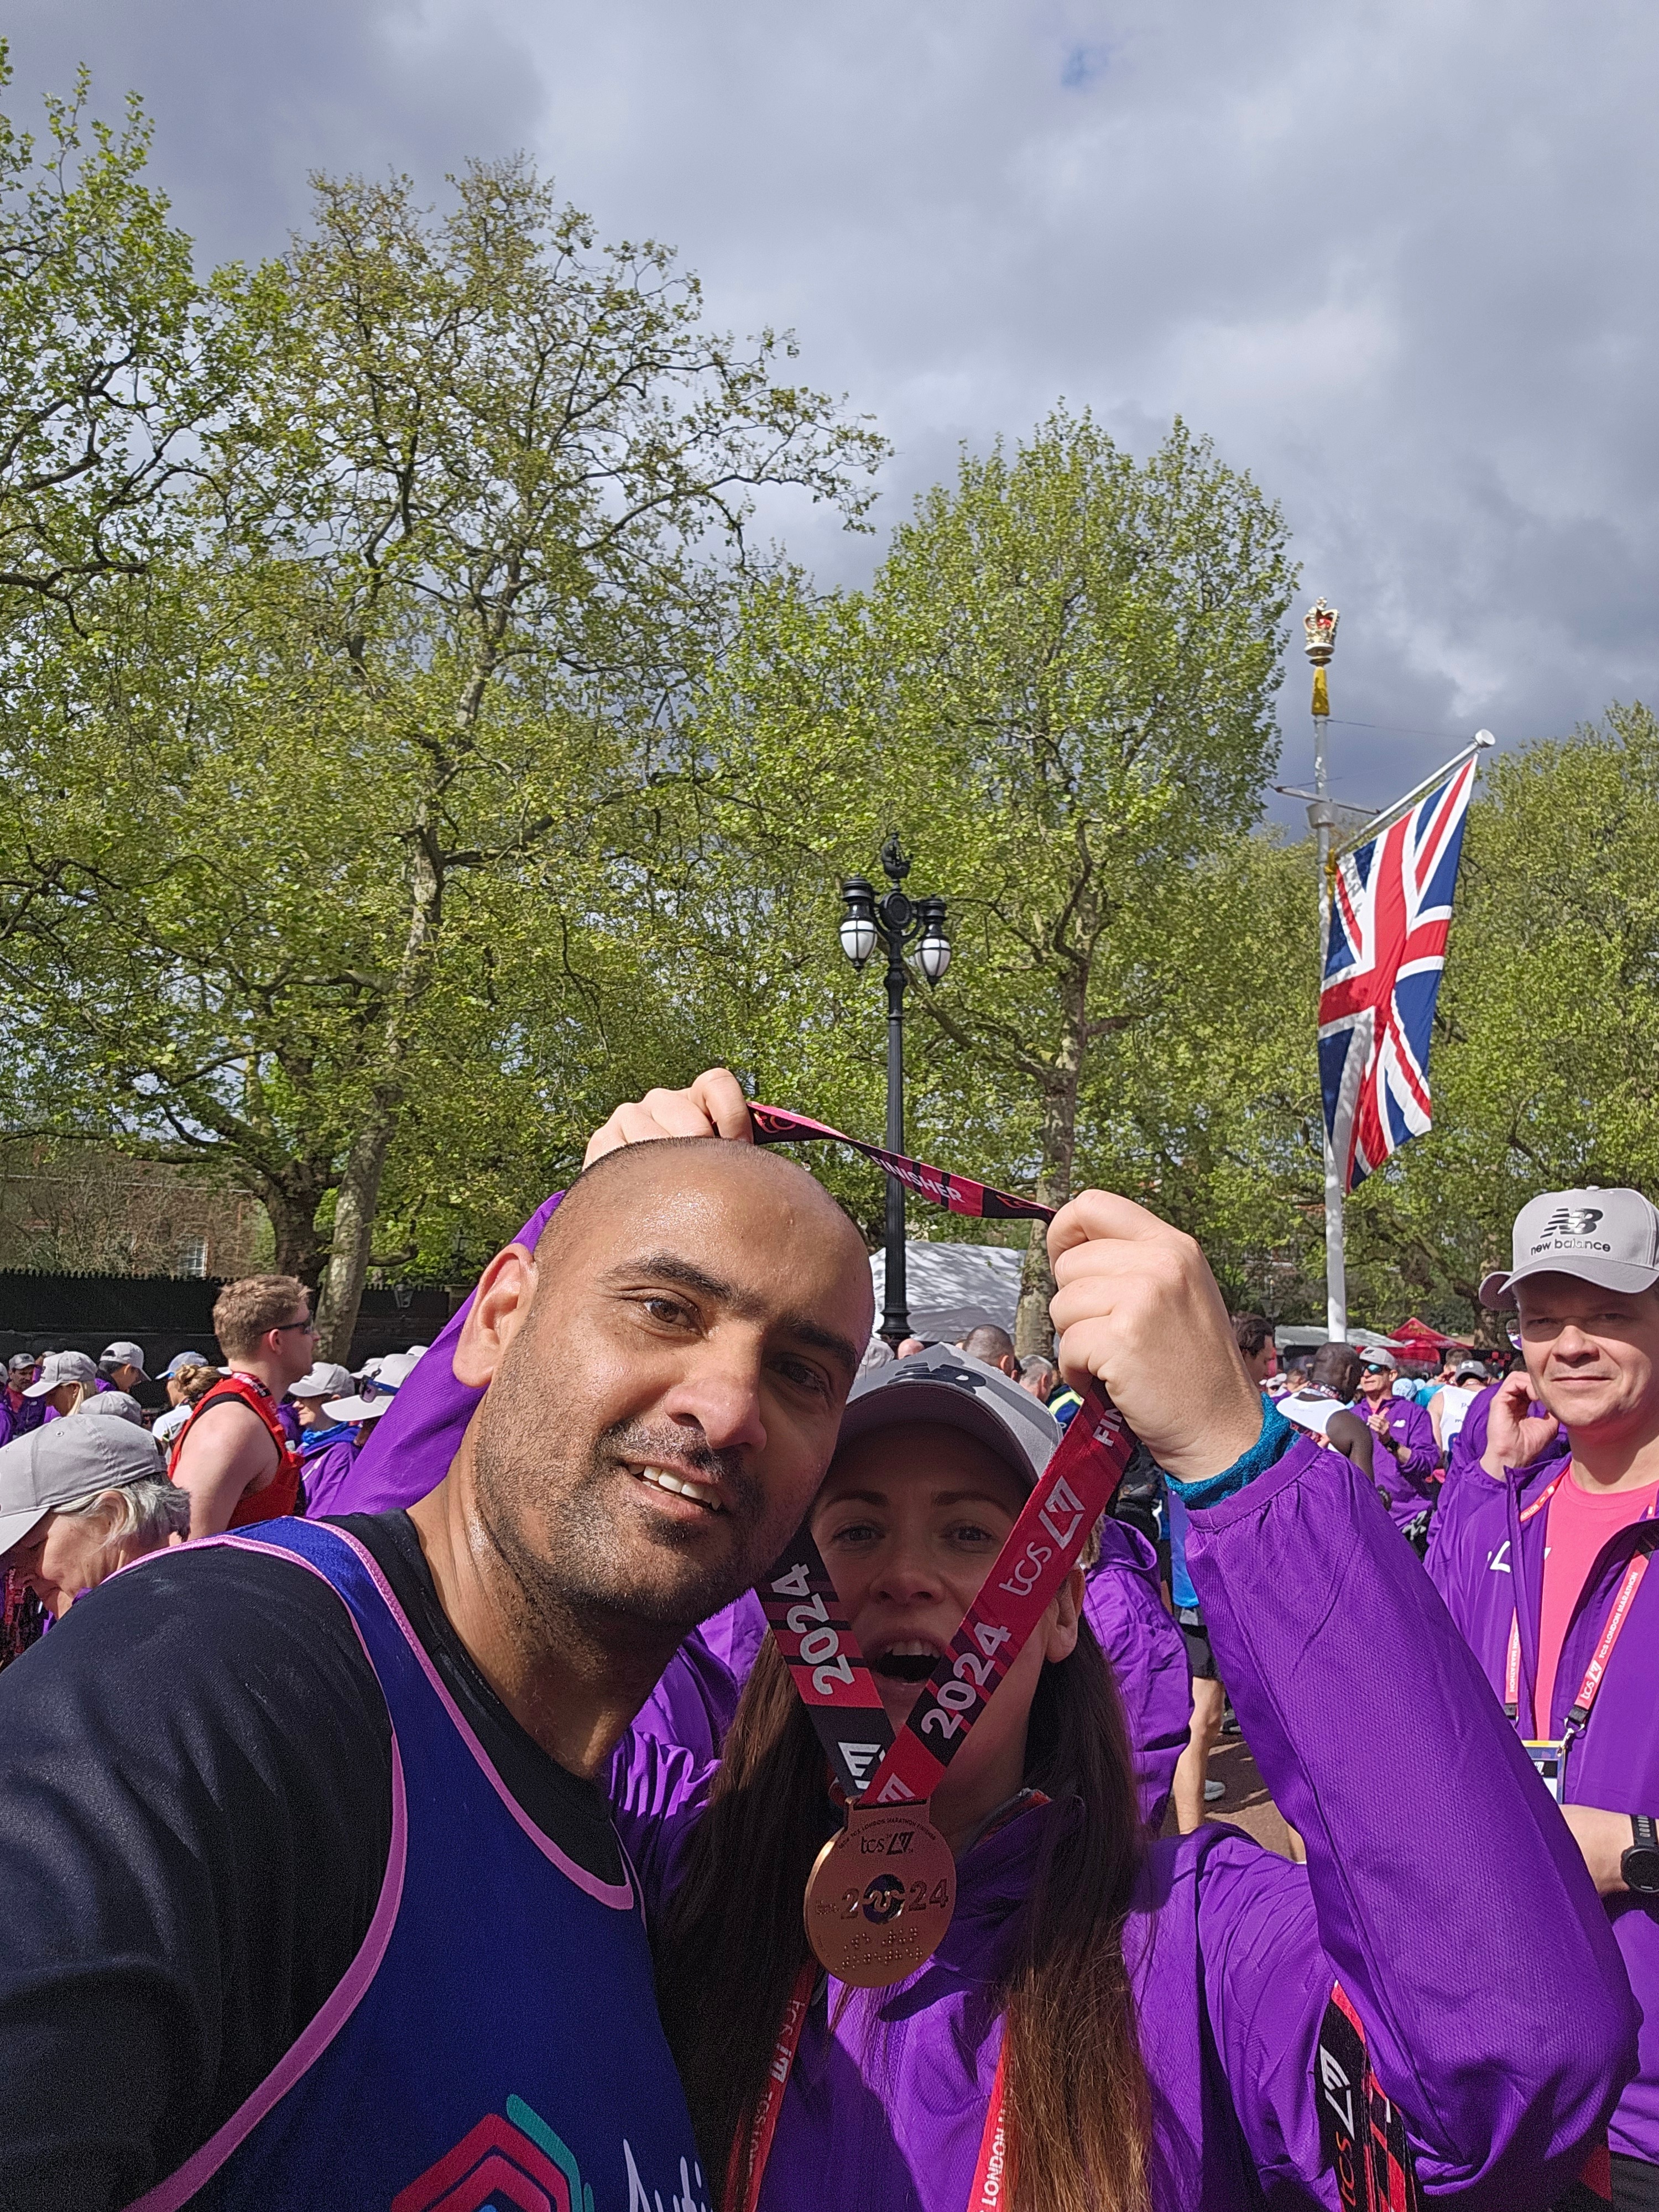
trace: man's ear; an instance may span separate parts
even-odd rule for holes
[[[495,1255],[482,1275],[453,1358],[453,1370],[458,1382],[472,1388],[485,1388],[492,1380],[507,1350],[528,1316],[538,1279],[535,1260],[527,1248],[515,1242]]]

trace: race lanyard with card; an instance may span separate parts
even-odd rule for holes
[[[1626,1625],[1650,1563],[1657,1532],[1650,1529],[1638,1537],[1638,1548],[1626,1567],[1599,1639],[1558,1739],[1522,1739],[1523,1747],[1556,1803],[1563,1803],[1567,1757],[1573,1743],[1585,1729],[1613,1653]],[[1512,1618],[1505,1662],[1504,1710],[1512,1722],[1518,1715],[1521,1644],[1518,1613]],[[1543,1507],[1562,1479],[1558,1477],[1528,1511]]]
[[[1090,1534],[1114,1497],[1135,1439],[1097,1384],[1091,1385],[950,1644],[896,1736],[809,1529],[803,1528],[757,1589],[773,1635],[848,1803],[848,1826],[823,1849],[810,1876],[803,1910],[812,1952],[836,1978],[857,1986],[885,1987],[912,1974],[939,1947],[955,1907],[955,1870],[949,1847],[927,1816],[933,1793],[1080,1556]],[[757,1141],[824,1140],[843,1144],[874,1160],[932,1202],[970,1218],[1052,1219],[1053,1209],[851,1139],[817,1121],[758,1104],[750,1108]]]

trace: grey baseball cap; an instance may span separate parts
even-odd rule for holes
[[[1659,1281],[1659,1212],[1644,1194],[1631,1188],[1590,1188],[1540,1194],[1520,1210],[1513,1227],[1511,1269],[1487,1274],[1480,1287],[1480,1300],[1490,1309],[1504,1310],[1516,1307],[1515,1284],[1543,1272],[1566,1273],[1618,1292],[1639,1293]]]
[[[48,1511],[106,1489],[119,1488],[160,1473],[156,1446],[148,1432],[123,1419],[84,1420],[73,1419],[52,1422],[0,1448],[0,1555],[7,1552],[31,1532]]]
[[[349,1370],[336,1363],[317,1362],[305,1376],[289,1387],[288,1396],[295,1400],[323,1398],[338,1400],[349,1396],[353,1389],[353,1378]]]
[[[98,1378],[97,1367],[88,1355],[75,1351],[48,1352],[41,1363],[37,1381],[22,1393],[27,1398],[39,1398],[68,1383],[93,1384]]]
[[[75,1416],[93,1415],[124,1419],[143,1427],[143,1412],[139,1401],[129,1393],[112,1388],[85,1399],[75,1411]]]
[[[117,1340],[106,1347],[100,1357],[100,1365],[131,1364],[137,1367],[140,1374],[148,1379],[148,1372],[144,1365],[144,1355],[142,1346],[130,1340]]]
[[[35,1356],[27,1352],[20,1352],[10,1356],[8,1364],[8,1373],[16,1371],[26,1367],[32,1370],[39,1364]]]
[[[850,1391],[840,1431],[837,1448],[883,1428],[911,1422],[938,1423],[976,1437],[1000,1456],[1027,1490],[1034,1486],[1059,1443],[1062,1431],[1054,1418],[1036,1398],[996,1368],[951,1346],[938,1346],[860,1374]]]

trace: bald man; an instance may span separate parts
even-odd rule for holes
[[[657,2019],[640,1903],[593,1778],[683,1637],[750,1584],[799,1523],[822,1478],[873,1316],[866,1254],[849,1221],[802,1168],[747,1143],[686,1142],[692,1133],[749,1135],[738,1085],[720,1074],[621,1110],[532,1252],[511,1244],[485,1269],[453,1354],[456,1377],[482,1392],[443,1480],[410,1512],[262,1523],[252,1536],[191,1546],[101,1585],[0,1681],[6,1772],[0,1795],[0,2191],[10,2212],[211,2201],[217,2209],[483,2203],[557,2202],[618,2212],[640,2203],[713,2202]]]

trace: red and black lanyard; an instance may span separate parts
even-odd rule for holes
[[[1135,1444],[1135,1437],[1096,1382],[1066,1429],[951,1643],[895,1740],[874,1680],[855,1642],[809,1528],[804,1526],[757,1589],[773,1633],[848,1802],[893,1805],[927,1801],[1082,1553],[1089,1534],[1110,1504]],[[758,1104],[750,1108],[757,1141],[825,1140],[841,1143],[877,1161],[932,1202],[970,1218],[1053,1219],[1053,1209],[862,1143],[805,1117]]]

